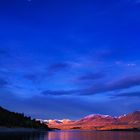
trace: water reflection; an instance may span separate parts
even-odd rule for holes
[[[93,131],[63,131],[59,132],[52,132],[48,133],[48,140],[140,140],[140,132],[109,132],[105,131],[107,132],[95,131],[97,132]]]
[[[17,132],[19,133],[13,132],[7,132],[9,133],[5,132],[4,133],[0,133],[0,140],[48,140],[48,132],[44,133],[40,133],[34,132],[35,133],[31,132],[33,133],[25,132],[27,133],[21,132],[22,133]]]
[[[140,132],[106,132],[102,132],[96,131],[98,132],[92,131],[53,131],[51,132],[32,133],[18,133],[14,132],[6,133],[0,133],[0,140],[139,140],[140,138]]]

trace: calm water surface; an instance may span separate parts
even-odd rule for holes
[[[140,140],[140,132],[110,132],[90,131],[54,131],[52,132],[31,133],[18,133],[14,132],[4,133],[0,133],[0,140]]]

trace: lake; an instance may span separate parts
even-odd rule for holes
[[[14,132],[8,132],[0,133],[0,140],[140,140],[140,132],[121,132],[101,131],[53,131],[51,132],[34,132],[34,133],[29,132],[23,133],[25,132],[20,133]]]

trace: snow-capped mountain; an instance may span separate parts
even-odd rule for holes
[[[58,120],[51,120],[47,121],[47,125],[52,128],[63,129],[80,129],[97,130],[104,130],[121,129],[127,129],[140,128],[140,111],[136,111],[136,112],[128,114],[129,115],[124,115],[117,117],[113,117],[108,115],[94,114],[89,115],[79,120],[73,121],[68,119]]]
[[[121,122],[130,124],[137,123],[139,122],[140,124],[140,111],[136,111],[127,115],[122,115],[124,116],[119,117],[119,121]]]
[[[95,114],[90,114],[92,115],[89,115],[83,118],[85,119],[89,119],[99,117],[103,118],[112,117],[108,115]]]

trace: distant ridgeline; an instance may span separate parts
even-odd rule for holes
[[[23,115],[25,114],[19,113],[11,112],[1,107],[0,108],[0,127],[17,128],[15,127],[28,128],[42,129],[49,130],[48,126],[44,124],[39,121],[34,120],[36,119],[31,119],[31,117],[27,117]]]

